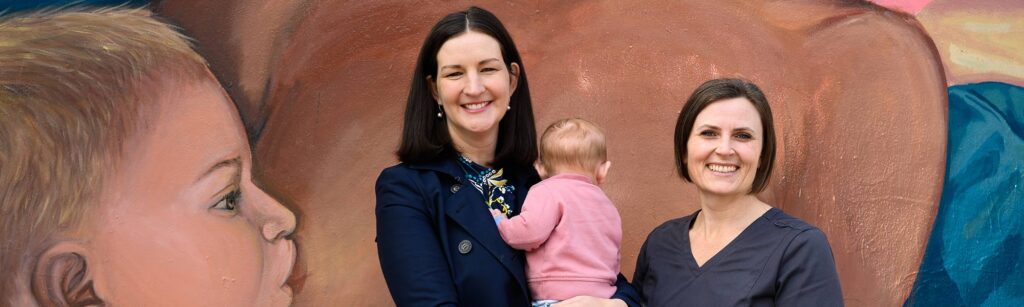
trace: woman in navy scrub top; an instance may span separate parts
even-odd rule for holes
[[[676,165],[679,175],[699,188],[701,209],[691,215],[669,221],[652,230],[642,247],[638,257],[634,280],[648,306],[843,306],[842,295],[831,249],[823,231],[759,200],[755,194],[765,189],[772,169],[776,146],[771,110],[763,94],[754,84],[739,79],[718,79],[706,82],[696,89],[682,109],[675,130]]]

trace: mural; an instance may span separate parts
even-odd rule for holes
[[[337,305],[392,306],[376,257],[373,215],[373,182],[380,170],[393,164],[414,57],[424,35],[440,15],[472,5],[483,6],[501,17],[518,43],[529,73],[539,127],[563,117],[582,116],[605,128],[616,170],[603,187],[619,208],[623,219],[622,269],[631,277],[639,245],[655,225],[697,210],[696,190],[674,176],[671,142],[673,124],[684,99],[698,84],[710,78],[732,76],[747,78],[763,87],[775,112],[780,141],[778,169],[762,199],[822,228],[832,243],[848,306],[1018,305],[1024,302],[1024,248],[1021,244],[1024,186],[1024,55],[1024,5],[1011,1],[823,1],[713,1],[563,2],[456,1],[427,4],[408,1],[179,1],[152,2],[155,13],[183,28],[234,102],[253,148],[252,182],[293,210],[300,223],[290,237],[298,246],[298,261],[289,280],[296,306]]]
[[[288,306],[293,295],[286,283],[294,265],[296,250],[290,236],[295,228],[295,215],[252,182],[250,147],[236,109],[203,60],[179,33],[142,10],[105,9],[36,12],[6,16],[0,19],[0,207],[0,306],[150,306]]]

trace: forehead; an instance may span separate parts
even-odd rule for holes
[[[454,36],[445,42],[438,51],[437,58],[439,66],[443,66],[449,64],[460,64],[463,62],[477,63],[476,62],[493,58],[502,60],[500,43],[491,36],[475,31],[468,31],[461,34]]]
[[[247,145],[240,118],[223,90],[211,77],[199,80],[165,82],[158,91],[150,105],[145,109],[146,125],[125,143],[122,167],[118,177],[139,184],[161,184],[166,187],[176,184],[188,184],[211,165],[225,159],[238,156]]]
[[[706,125],[711,125],[723,128],[734,128],[743,127],[761,131],[761,120],[758,112],[751,101],[745,98],[740,97],[716,101],[711,103],[698,114],[695,120],[695,126]]]

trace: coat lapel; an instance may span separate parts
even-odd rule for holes
[[[482,246],[484,250],[499,261],[517,280],[521,286],[524,295],[527,295],[524,259],[513,259],[519,252],[511,248],[504,242],[490,213],[484,204],[484,196],[470,184],[454,159],[446,159],[439,161],[417,165],[416,168],[429,169],[449,176],[452,180],[449,184],[460,185],[457,191],[449,186],[444,188],[448,189],[448,197],[446,201],[445,214],[453,221],[461,227]],[[515,180],[517,201],[512,205],[515,212],[519,212],[528,188],[523,180]],[[527,178],[525,175],[518,178]]]
[[[494,257],[513,275],[521,285],[526,286],[524,267],[520,265],[516,265],[513,258],[518,252],[510,247],[504,242],[490,213],[484,204],[483,196],[463,178],[459,178],[462,186],[457,192],[450,196],[446,210],[446,214],[456,223],[466,230],[469,235],[482,245],[484,249]],[[524,286],[524,295],[526,290]]]

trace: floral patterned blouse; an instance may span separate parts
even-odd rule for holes
[[[484,200],[484,205],[491,209],[495,209],[499,210],[508,217],[513,217],[513,212],[509,205],[515,203],[514,195],[515,187],[509,184],[503,176],[503,169],[499,169],[495,170],[478,164],[461,155],[458,156],[459,164],[465,173],[468,180],[483,196]]]

